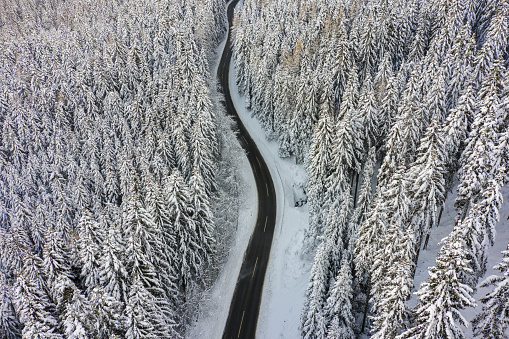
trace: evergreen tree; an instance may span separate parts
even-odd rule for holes
[[[462,277],[466,274],[471,274],[467,257],[467,245],[463,239],[461,226],[456,225],[452,233],[443,241],[443,245],[435,261],[436,265],[429,269],[429,277],[420,287],[418,293],[418,304],[415,311],[416,321],[412,327],[397,338],[466,338],[459,325],[467,326],[468,322],[461,313],[462,308],[475,306],[474,300],[471,296],[473,292],[469,286],[462,282]]]
[[[193,151],[193,172],[196,167],[202,177],[205,185],[204,189],[210,197],[211,192],[217,189],[215,179],[214,157],[217,151],[216,140],[215,142],[216,136],[212,119],[209,112],[201,112],[198,116],[193,128],[193,132],[191,138],[191,147]]]
[[[126,307],[126,338],[130,339],[149,338],[156,338],[152,317],[160,316],[154,308],[155,302],[154,297],[149,293],[144,285],[144,282],[135,274],[129,293],[128,300]]]
[[[122,302],[126,302],[127,284],[128,275],[124,264],[125,260],[123,253],[123,249],[125,248],[125,244],[122,233],[119,229],[117,224],[113,223],[109,225],[106,238],[103,244],[103,247],[100,259],[100,267],[99,278],[101,285],[106,293],[111,296],[117,301]]]
[[[457,166],[456,162],[459,157],[458,153],[463,148],[465,140],[467,139],[469,128],[473,120],[473,114],[476,108],[474,87],[470,84],[465,89],[459,99],[456,107],[452,109],[443,126],[441,132],[444,138],[446,156],[448,167]]]
[[[332,64],[332,68],[331,70],[333,81],[332,85],[334,89],[334,101],[338,106],[342,99],[349,78],[348,70],[352,70],[355,64],[352,42],[348,37],[347,26],[343,19],[339,24],[337,36],[337,42],[333,45],[334,51],[331,56]]]
[[[86,339],[91,338],[91,326],[90,319],[92,316],[90,313],[90,302],[81,293],[75,285],[68,278],[61,276],[58,282],[59,289],[58,308],[60,310],[64,334],[66,338],[80,339]]]
[[[126,234],[126,258],[127,260],[126,267],[130,280],[133,281],[135,277],[143,283],[144,288],[149,289],[153,288],[156,290],[160,288],[156,270],[152,261],[154,257],[154,249],[152,246],[152,238],[154,234],[155,225],[152,217],[143,206],[136,191],[133,191],[125,206],[123,221],[123,228]]]
[[[82,265],[81,276],[89,293],[95,286],[99,284],[99,275],[100,263],[99,259],[100,251],[100,246],[98,242],[99,237],[97,233],[97,223],[92,218],[92,216],[88,210],[83,210],[82,215],[79,221],[78,228],[80,230],[79,237],[79,257]]]
[[[94,338],[109,338],[116,333],[123,333],[125,326],[125,316],[124,316],[122,303],[118,302],[112,297],[106,294],[104,290],[99,287],[95,287],[91,292],[89,297],[90,305],[91,324]]]
[[[161,186],[154,181],[150,176],[147,185],[148,191],[146,199],[148,212],[153,216],[155,224],[155,247],[154,260],[155,264],[159,269],[159,278],[167,299],[172,301],[175,307],[180,297],[180,293],[177,284],[177,273],[174,263],[177,259],[177,248],[173,247],[176,242],[175,236],[172,229],[172,223],[164,193]]]
[[[352,288],[352,277],[350,265],[347,260],[343,260],[341,266],[339,273],[335,279],[333,287],[325,305],[324,310],[325,318],[329,320],[330,322],[327,333],[327,338],[342,339],[352,338],[355,336],[353,331],[354,323],[354,318],[352,308],[353,291]]]
[[[465,278],[465,280],[471,287],[475,287],[479,278],[485,274],[489,247],[495,243],[495,236],[496,234],[495,225],[499,218],[499,210],[502,204],[501,185],[502,187],[505,168],[501,167],[494,179],[490,180],[482,191],[482,196],[472,207],[463,223],[465,228],[464,238],[468,246],[469,257],[472,271],[472,275]]]
[[[165,192],[168,203],[168,208],[171,224],[173,226],[172,233],[172,237],[176,241],[170,246],[177,249],[177,255],[173,262],[175,266],[175,270],[179,275],[179,286],[184,292],[188,290],[199,275],[204,261],[201,253],[200,242],[196,228],[196,225],[192,217],[193,212],[190,205],[190,193],[178,170],[174,170],[165,185]]]
[[[347,119],[347,113],[352,112],[356,110],[358,106],[359,94],[359,84],[357,68],[354,66],[351,70],[348,76],[348,81],[345,88],[344,92],[341,98],[341,103],[339,109],[339,113],[337,117],[336,116],[336,121],[340,122]]]
[[[327,287],[329,272],[329,259],[326,255],[325,245],[325,241],[318,247],[311,272],[310,281],[306,294],[306,299],[301,317],[301,337],[306,339],[311,338],[322,338],[326,336],[327,327],[327,321],[324,314],[324,307],[326,300]]]
[[[307,162],[308,174],[308,198],[310,218],[310,226],[311,232],[308,236],[312,238],[312,242],[316,242],[318,237],[323,233],[323,228],[322,223],[324,206],[327,189],[326,179],[330,173],[331,167],[331,156],[333,137],[333,126],[328,105],[325,105],[317,124],[315,126]]]
[[[479,103],[479,109],[474,119],[465,150],[462,155],[462,161],[463,165],[459,174],[460,182],[458,186],[458,195],[455,202],[456,209],[459,209],[459,216],[460,220],[464,219],[471,202],[475,202],[480,191],[487,181],[492,178],[496,170],[493,157],[494,150],[498,142],[499,120],[499,96],[501,89],[501,60],[494,63],[489,75],[486,78],[479,93],[478,99]]]
[[[438,225],[438,211],[445,199],[445,184],[444,180],[445,172],[445,164],[446,158],[444,154],[444,142],[439,132],[439,127],[437,119],[433,119],[424,137],[418,150],[419,154],[415,162],[409,170],[412,183],[412,187],[410,191],[411,199],[414,204],[414,220],[418,243],[422,243],[422,236],[429,234],[430,229]]]
[[[333,201],[335,196],[341,196],[349,187],[348,185],[354,173],[360,172],[361,164],[363,153],[362,137],[357,137],[362,134],[361,130],[363,126],[355,111],[348,111],[347,115],[342,120],[338,120],[336,127],[336,134],[333,140],[332,160],[332,167],[334,170],[328,179],[329,183],[329,188],[328,200]]]
[[[14,306],[13,293],[13,286],[8,284],[7,278],[3,272],[0,275],[0,336],[3,338],[10,339],[19,338],[21,335],[21,328],[19,320],[15,312]]]
[[[360,191],[358,198],[354,203],[356,206],[353,211],[349,226],[350,238],[348,246],[348,251],[353,254],[358,235],[359,229],[367,217],[372,201],[372,184],[374,168],[376,159],[375,156],[375,147],[372,147],[369,151],[362,174],[362,181]]]
[[[43,253],[43,262],[44,272],[47,279],[47,282],[51,297],[55,300],[57,293],[57,280],[62,277],[72,278],[72,275],[70,265],[70,260],[68,257],[67,249],[63,242],[63,237],[51,227],[47,229],[46,236],[47,241],[44,246]]]
[[[377,192],[371,210],[369,211],[365,221],[361,225],[358,238],[355,247],[354,258],[355,266],[358,271],[360,276],[362,276],[369,272],[373,263],[373,255],[378,249],[379,243],[378,239],[383,237],[387,229],[387,214],[386,207],[382,202],[382,197],[381,193]]]
[[[369,148],[378,144],[379,140],[379,126],[382,124],[379,120],[379,111],[378,104],[372,82],[371,75],[368,75],[364,82],[359,101],[359,110],[358,114],[363,126],[363,131],[360,137],[364,139],[365,150],[369,150]]]
[[[215,244],[214,231],[215,227],[211,210],[207,195],[206,194],[205,184],[197,168],[195,168],[189,182],[190,190],[190,200],[193,211],[193,219],[196,226],[196,230],[204,262],[209,265],[212,264],[212,259],[215,255]]]
[[[58,320],[53,313],[55,308],[54,304],[50,300],[47,294],[37,286],[36,280],[28,279],[23,273],[17,277],[14,289],[14,296],[16,312],[19,316],[20,323],[22,324],[22,338],[34,338],[38,339],[47,338],[63,338],[58,329]]]
[[[507,338],[506,330],[509,324],[508,316],[509,314],[507,301],[509,298],[509,246],[506,250],[502,251],[503,257],[502,262],[493,267],[503,273],[502,277],[494,275],[490,276],[479,285],[482,287],[494,286],[493,290],[489,292],[479,300],[484,304],[481,312],[473,320],[474,335],[486,338]]]
[[[389,228],[384,240],[385,246],[377,253],[374,265],[373,273],[371,274],[374,311],[376,315],[373,320],[372,332],[374,338],[393,338],[403,329],[407,327],[410,312],[406,303],[410,298],[413,285],[412,275],[414,267],[413,261],[415,245],[415,241],[412,228],[408,228],[403,231],[399,225],[392,224]]]

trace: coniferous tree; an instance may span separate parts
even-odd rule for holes
[[[189,182],[190,188],[190,200],[193,211],[193,217],[196,227],[197,236],[199,240],[199,244],[204,261],[207,265],[211,265],[215,252],[214,224],[206,193],[205,184],[197,168],[195,168]]]
[[[3,271],[0,276],[0,336],[4,338],[9,339],[19,338],[21,335],[21,328],[19,320],[15,312],[14,306],[13,293],[13,286],[8,284],[7,279]]]
[[[192,218],[192,211],[190,207],[190,197],[188,188],[178,170],[174,170],[165,185],[165,191],[168,203],[168,209],[171,223],[173,226],[172,234],[175,242],[171,245],[178,250],[174,262],[176,272],[179,274],[179,286],[184,292],[188,290],[201,272],[201,267],[204,263],[197,231],[195,222]]]
[[[416,320],[414,325],[397,338],[435,338],[439,337],[450,338],[464,338],[465,336],[459,325],[467,326],[468,322],[461,313],[463,308],[475,306],[474,300],[471,295],[473,291],[469,286],[462,282],[462,277],[471,273],[467,256],[467,246],[462,236],[463,229],[461,225],[456,225],[452,233],[443,241],[443,245],[435,261],[436,265],[430,268],[428,280],[422,283],[418,292],[418,304],[415,311]]]
[[[388,245],[377,254],[374,265],[376,272],[371,273],[372,282],[373,300],[375,316],[374,315],[372,330],[374,338],[394,338],[401,330],[406,328],[410,314],[408,306],[406,303],[410,298],[413,285],[412,277],[412,273],[414,266],[412,259],[415,255],[415,241],[412,227],[402,231],[399,225],[394,224],[389,227],[384,243]],[[385,266],[382,270],[379,266]],[[383,272],[382,276],[379,271]]]
[[[91,338],[91,326],[90,319],[92,316],[90,313],[90,303],[73,283],[68,278],[61,276],[58,283],[59,288],[58,305],[61,315],[64,334],[66,338],[81,339]]]
[[[458,186],[458,197],[456,198],[455,205],[459,210],[459,216],[460,220],[464,219],[471,202],[475,202],[480,191],[487,181],[494,176],[494,172],[498,169],[494,166],[492,154],[498,142],[499,120],[499,96],[501,89],[501,60],[494,63],[489,75],[487,76],[479,93],[479,107],[473,122],[471,131],[468,138],[467,145],[462,155],[462,161],[463,165],[460,171],[460,182]]]
[[[81,272],[81,276],[84,281],[84,285],[87,287],[87,291],[90,292],[95,286],[99,284],[99,275],[100,263],[99,259],[100,253],[100,246],[97,241],[98,241],[99,237],[97,233],[97,223],[92,218],[92,216],[88,210],[83,210],[82,215],[79,221],[78,227],[80,231],[79,236],[79,255],[82,267]]]
[[[353,291],[352,288],[352,277],[350,265],[347,260],[343,260],[341,266],[340,270],[337,276],[334,280],[334,285],[325,305],[324,310],[325,317],[329,320],[330,324],[327,330],[327,338],[341,339],[345,339],[354,337],[354,318],[352,308]]]
[[[146,289],[156,289],[160,288],[155,267],[152,261],[154,257],[154,249],[152,246],[152,238],[154,234],[155,225],[152,217],[143,206],[136,191],[132,191],[125,206],[123,221],[123,228],[126,234],[126,267],[130,280],[133,281],[135,277],[141,281]]]
[[[354,197],[355,208],[353,211],[349,227],[350,237],[348,247],[350,253],[354,253],[355,246],[358,236],[359,230],[363,222],[366,220],[372,200],[372,185],[373,175],[376,158],[375,147],[372,147],[369,151],[362,174],[362,181],[359,195],[356,202]]]
[[[378,239],[382,237],[386,233],[387,225],[387,214],[386,207],[382,202],[382,195],[378,192],[374,199],[372,208],[368,213],[366,219],[362,224],[359,230],[359,235],[355,247],[354,258],[355,266],[359,273],[363,275],[367,274],[370,270],[373,263],[373,256],[378,248]]]
[[[456,161],[459,157],[458,153],[463,148],[465,140],[467,139],[469,128],[473,120],[473,113],[476,108],[474,86],[470,83],[463,92],[459,99],[456,107],[452,109],[443,126],[441,132],[443,135],[445,144],[446,158],[448,167],[457,166]]]
[[[327,189],[327,184],[325,180],[328,176],[331,169],[331,154],[333,138],[333,126],[328,105],[325,106],[315,127],[308,157],[308,172],[309,176],[308,183],[308,189],[310,216],[310,229],[312,234],[308,235],[314,242],[319,235],[323,233],[323,227],[322,223],[323,215],[323,208],[325,201]]]
[[[101,286],[103,286],[105,292],[119,302],[125,302],[126,300],[128,274],[125,267],[125,260],[123,250],[125,248],[125,244],[122,233],[119,229],[117,224],[110,224],[107,233],[104,243],[100,259],[100,267],[99,278]]]
[[[364,82],[359,101],[359,110],[358,114],[363,126],[363,131],[361,136],[364,140],[364,149],[369,151],[369,148],[378,144],[379,140],[379,126],[382,124],[379,120],[379,109],[378,104],[370,75],[369,74]]]
[[[152,317],[160,316],[154,308],[155,302],[154,298],[146,288],[144,282],[135,274],[129,293],[128,300],[126,307],[126,338],[132,339],[147,338],[156,338],[155,330]]]
[[[318,338],[326,336],[327,324],[324,313],[324,307],[326,300],[327,287],[329,272],[329,260],[326,255],[325,245],[325,241],[318,247],[311,272],[310,283],[306,292],[306,299],[301,317],[301,338]]]
[[[125,328],[125,315],[123,312],[123,305],[112,297],[105,293],[103,289],[99,287],[95,287],[91,292],[89,298],[90,304],[91,324],[93,333],[93,337],[102,338],[110,338],[110,336],[116,333],[123,333]]]
[[[502,262],[493,267],[501,272],[504,276],[499,276],[493,275],[489,277],[481,283],[480,287],[494,286],[493,290],[489,292],[479,300],[484,304],[482,310],[473,320],[474,335],[486,338],[507,338],[506,331],[509,324],[508,315],[509,314],[507,301],[509,297],[508,259],[509,255],[509,246],[507,250],[502,251],[503,257]]]
[[[44,272],[51,297],[55,300],[57,292],[57,280],[61,277],[72,278],[72,274],[70,266],[70,260],[68,257],[67,249],[63,242],[63,237],[52,228],[48,228],[46,234],[46,242],[43,249],[43,262]]]
[[[438,211],[445,199],[445,167],[444,142],[439,132],[439,127],[437,119],[433,119],[424,137],[418,150],[419,154],[415,162],[409,170],[412,180],[411,199],[414,204],[414,216],[415,230],[417,234],[417,240],[419,244],[422,242],[422,236],[429,234],[430,229],[438,225]]]
[[[37,281],[30,278],[25,271],[17,277],[14,287],[14,296],[16,312],[19,316],[20,323],[22,324],[22,338],[63,338],[58,329],[58,320],[54,314],[55,306],[51,301],[45,291],[38,286]],[[27,265],[25,269],[29,269]]]

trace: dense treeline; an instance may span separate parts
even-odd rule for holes
[[[220,0],[190,1],[41,1],[3,1],[0,5],[0,257],[0,338],[176,338],[183,337],[186,325],[191,321],[201,294],[215,276],[219,262],[224,259],[237,208],[234,154],[224,146],[234,140],[229,121],[221,110],[215,83],[210,74],[211,63],[215,58],[214,49],[226,31],[224,2]]]
[[[474,304],[473,292],[486,270],[487,251],[495,237],[495,226],[502,201],[500,189],[508,180],[509,77],[507,72],[509,45],[509,2],[505,0],[413,0],[257,1],[245,0],[235,15],[234,50],[237,83],[247,105],[260,120],[269,138],[278,139],[281,157],[293,156],[307,167],[310,223],[306,246],[315,255],[302,316],[302,338],[351,338],[366,330],[377,338],[464,338],[461,325],[468,325],[460,310]],[[444,239],[434,267],[429,269],[429,278],[419,287],[417,308],[410,310],[407,303],[412,291],[416,263],[420,251],[425,250],[430,232],[438,225],[446,196],[455,186],[457,215],[453,232]],[[484,307],[473,323],[475,335],[500,339],[509,324],[508,313],[509,273],[506,260],[498,266],[505,276],[484,282],[497,287],[482,300]]]

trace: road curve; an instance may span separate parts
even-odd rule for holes
[[[236,338],[255,338],[258,316],[262,295],[263,285],[271,247],[276,218],[276,199],[274,185],[268,168],[255,143],[242,123],[234,107],[230,93],[229,84],[229,71],[232,53],[231,44],[231,30],[229,29],[228,36],[219,65],[217,76],[223,89],[227,113],[232,117],[237,124],[238,130],[237,137],[241,146],[245,150],[253,172],[258,192],[258,213],[256,225],[245,253],[241,269],[237,281],[223,335],[223,339]],[[227,8],[228,23],[231,29],[234,10],[238,0],[232,0]]]

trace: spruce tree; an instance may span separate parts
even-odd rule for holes
[[[178,170],[174,170],[165,184],[165,193],[168,204],[168,208],[172,229],[172,237],[175,242],[169,246],[178,250],[174,261],[173,262],[175,269],[179,276],[179,286],[183,292],[187,291],[200,275],[204,259],[201,252],[200,243],[195,223],[192,217],[193,212],[190,205],[190,195],[189,190]]]
[[[123,305],[112,297],[105,293],[103,289],[99,287],[95,287],[90,293],[89,299],[90,305],[91,324],[93,333],[93,337],[100,338],[109,338],[114,334],[119,334],[124,333],[125,327],[125,315],[123,311]]]
[[[331,156],[333,137],[333,125],[329,107],[326,105],[321,113],[320,118],[315,126],[307,162],[308,174],[308,200],[310,212],[310,233],[308,236],[313,238],[311,242],[316,243],[318,238],[323,232],[323,216],[324,204],[326,199],[327,187],[326,179],[330,173],[331,167]]]
[[[55,306],[51,301],[45,291],[40,289],[35,280],[28,279],[23,272],[17,278],[14,287],[14,294],[15,306],[20,322],[23,326],[21,336],[24,339],[34,338],[38,339],[49,338],[63,338],[58,329],[59,322],[55,314]]]
[[[301,337],[305,339],[316,338],[322,338],[326,336],[327,327],[327,321],[324,314],[324,306],[326,301],[326,297],[329,273],[329,259],[325,250],[326,240],[318,247],[311,272],[310,281],[306,293],[306,299],[301,316]]]
[[[458,210],[458,217],[460,221],[464,219],[471,203],[476,201],[480,191],[487,181],[493,177],[496,170],[493,157],[494,151],[498,142],[499,120],[500,111],[499,108],[499,96],[501,89],[501,60],[494,63],[489,75],[486,78],[479,92],[478,100],[479,104],[469,136],[466,147],[462,155],[462,167],[459,173],[460,182],[458,186],[458,195],[454,204]]]
[[[408,307],[407,302],[410,298],[413,285],[412,275],[414,267],[413,260],[415,248],[415,241],[412,227],[402,230],[398,224],[392,224],[389,228],[384,240],[385,246],[377,253],[374,265],[374,271],[371,275],[372,283],[372,298],[374,314],[372,330],[374,338],[394,338],[401,330],[406,328],[410,315],[410,311]]]
[[[69,279],[62,276],[59,280],[59,296],[58,305],[61,315],[63,331],[66,338],[81,339],[87,339],[92,337],[91,325],[90,318],[94,316],[90,314],[90,305],[89,301]]]
[[[197,236],[199,240],[199,245],[204,262],[208,265],[211,265],[216,252],[215,244],[216,240],[214,236],[215,225],[214,224],[212,212],[210,208],[209,198],[206,196],[205,184],[197,168],[195,167],[189,183],[190,202],[193,210],[193,217],[196,227]]]
[[[462,277],[471,273],[467,256],[467,245],[463,239],[461,225],[456,225],[452,233],[443,241],[443,245],[435,261],[436,266],[430,267],[428,279],[422,283],[418,292],[418,304],[415,310],[416,321],[412,327],[397,337],[400,338],[465,338],[463,331],[459,325],[467,326],[468,322],[460,312],[463,308],[476,306],[472,297],[473,290],[469,286],[462,282]]]
[[[0,336],[3,338],[10,339],[19,338],[21,335],[21,328],[20,323],[18,317],[15,312],[13,294],[13,286],[8,283],[5,273],[1,272],[0,275]]]
[[[413,214],[418,243],[422,243],[422,236],[429,234],[430,230],[438,224],[438,212],[445,199],[446,188],[445,187],[445,166],[446,158],[444,154],[444,142],[439,132],[439,127],[437,119],[433,119],[424,137],[418,150],[419,153],[415,162],[409,170],[412,182],[410,192],[410,198],[414,205],[414,210]]]
[[[334,281],[334,285],[325,305],[324,310],[325,317],[329,322],[327,333],[327,338],[342,339],[352,338],[355,336],[353,331],[355,318],[354,320],[352,305],[353,294],[351,269],[348,260],[343,260],[338,274]]]
[[[78,240],[80,261],[82,266],[81,271],[81,276],[89,293],[95,286],[99,284],[99,275],[100,263],[99,259],[101,247],[98,241],[99,237],[97,231],[97,222],[93,221],[91,213],[87,210],[83,210],[78,225],[80,231]]]
[[[128,281],[128,275],[125,266],[125,258],[123,252],[125,246],[125,242],[122,234],[117,224],[110,224],[107,233],[100,258],[100,267],[99,278],[101,286],[103,286],[105,292],[119,302],[125,302],[126,298]]]
[[[506,250],[502,251],[503,257],[502,261],[494,267],[501,272],[503,276],[492,275],[481,283],[480,287],[494,286],[493,289],[480,299],[483,304],[482,311],[474,318],[473,323],[474,335],[483,338],[507,338],[506,330],[509,325],[509,313],[507,301],[509,297],[509,245]]]

